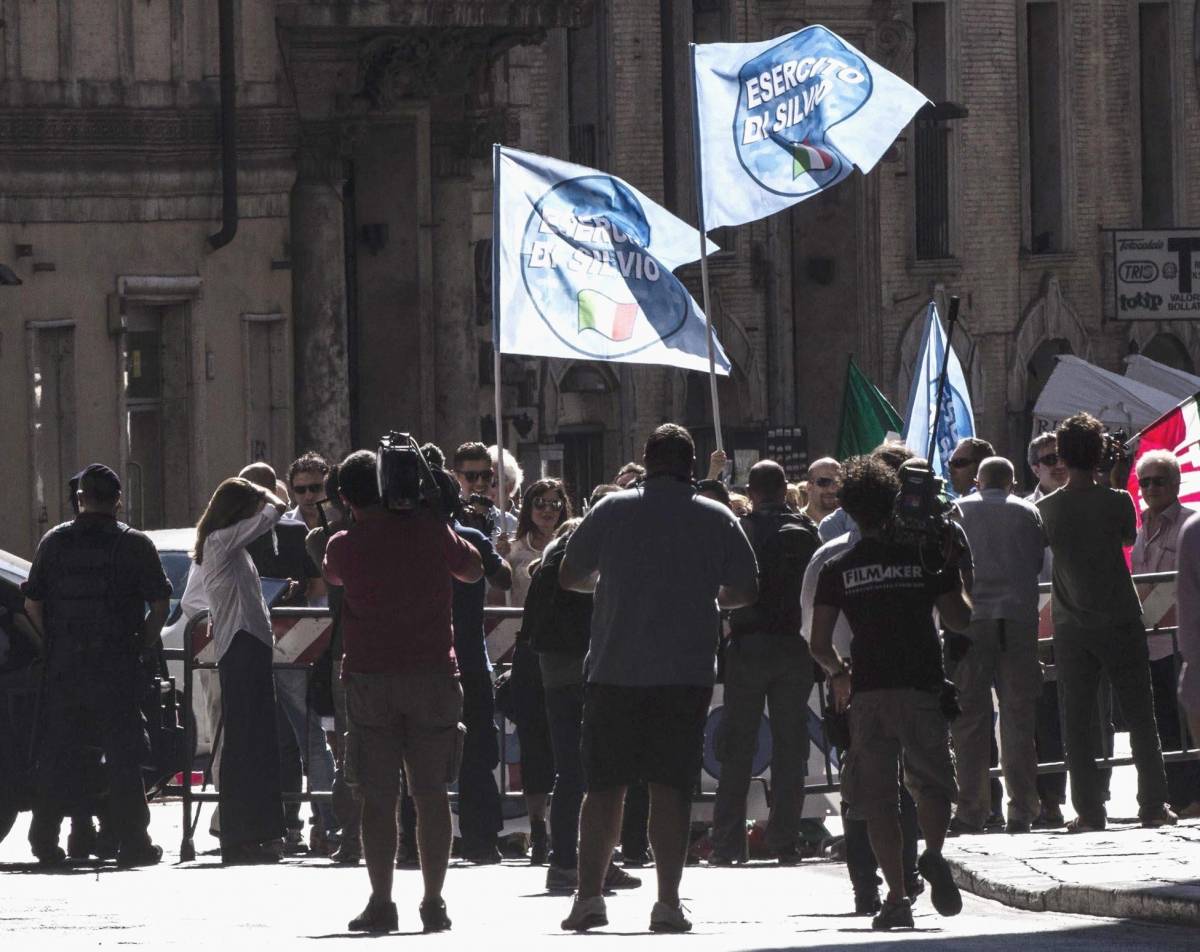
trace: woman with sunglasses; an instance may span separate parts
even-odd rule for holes
[[[513,654],[511,684],[521,756],[522,779],[529,819],[532,845],[531,860],[532,865],[544,865],[547,859],[548,843],[546,820],[548,798],[554,782],[554,764],[545,712],[545,700],[537,654],[530,649],[527,636],[518,634]],[[571,517],[571,506],[561,482],[554,479],[543,479],[531,484],[524,494],[514,540],[510,542],[506,556],[512,569],[512,605],[523,606],[531,583],[529,565],[540,557],[559,526]]]

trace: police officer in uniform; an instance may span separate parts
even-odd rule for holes
[[[154,546],[147,536],[117,521],[122,489],[116,472],[96,462],[81,472],[77,494],[80,510],[74,521],[55,527],[41,540],[25,586],[26,612],[45,637],[46,675],[36,744],[38,800],[29,834],[33,853],[43,865],[60,865],[66,858],[58,843],[60,823],[90,795],[76,765],[88,761],[87,750],[102,752],[109,816],[119,844],[117,859],[119,867],[149,866],[161,860],[162,850],[151,842],[142,768],[149,755],[149,743],[139,702],[146,679],[143,660],[158,644],[168,611],[171,587]]]

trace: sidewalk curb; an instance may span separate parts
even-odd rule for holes
[[[1193,893],[1187,897],[1170,894],[1176,887],[1165,885],[1155,887],[1131,888],[1061,884],[1044,889],[1023,887],[993,879],[971,869],[960,860],[946,857],[960,888],[975,895],[1028,911],[1075,914],[1113,918],[1127,918],[1176,925],[1200,925],[1200,904]]]

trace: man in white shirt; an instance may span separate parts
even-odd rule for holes
[[[1178,565],[1178,541],[1183,524],[1197,511],[1179,503],[1180,471],[1178,459],[1168,450],[1154,450],[1144,454],[1137,462],[1137,475],[1145,508],[1131,556],[1131,568],[1135,575],[1175,571]],[[1181,731],[1181,714],[1176,696],[1177,672],[1172,642],[1169,636],[1150,631],[1148,645],[1158,733],[1164,751],[1182,750],[1184,737]],[[1169,803],[1182,818],[1200,817],[1200,764],[1194,761],[1165,764]]]
[[[1000,706],[1001,765],[1009,798],[1007,832],[1028,832],[1041,809],[1036,783],[1037,755],[1034,741],[1037,705],[1041,690],[1041,673],[1037,655],[1038,607],[1038,577],[1046,541],[1040,516],[1035,506],[1013,494],[1014,474],[1011,462],[995,455],[980,462],[977,475],[979,491],[958,499],[961,520],[974,556],[973,613],[966,635],[971,647],[954,668],[953,679],[959,690],[962,713],[951,725],[957,759],[960,793],[953,827],[960,832],[982,832],[990,811],[989,752],[992,733],[992,691],[995,687]]]

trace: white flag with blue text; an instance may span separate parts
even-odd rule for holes
[[[935,304],[930,302],[910,394],[906,419],[905,443],[916,454],[923,457],[928,452],[934,421],[939,376],[946,351],[946,336]],[[942,476],[949,492],[949,459],[959,440],[975,434],[970,392],[957,354],[951,349],[947,371],[947,380],[937,420],[937,436],[930,464],[933,474]]]
[[[499,353],[666,365],[695,370],[709,370],[705,315],[672,270],[700,258],[700,234],[617,176],[543,156],[502,147],[498,164],[498,225],[494,264],[499,274],[494,333]],[[717,374],[728,374],[730,365],[718,342],[714,342]]]
[[[814,25],[782,37],[756,43],[701,44],[694,47],[696,125],[701,152],[705,224],[707,229],[755,221],[812,196],[842,181],[856,165],[866,174],[876,164],[917,111],[928,101],[918,90],[874,62],[825,26]]]

